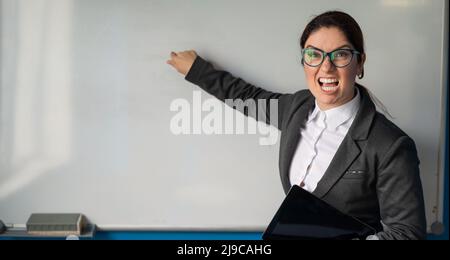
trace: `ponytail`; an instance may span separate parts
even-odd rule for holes
[[[375,105],[378,111],[380,112],[391,119],[395,119],[389,112],[385,105],[368,89],[362,85],[357,83],[355,85],[366,91],[369,95],[369,97],[371,100]]]

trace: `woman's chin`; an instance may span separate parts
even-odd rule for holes
[[[333,108],[337,106],[336,101],[336,99],[328,96],[324,97],[322,96],[318,98],[316,98],[317,102],[322,110],[325,109],[329,109]]]

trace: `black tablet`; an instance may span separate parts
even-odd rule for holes
[[[263,234],[263,239],[267,240],[282,239],[364,239],[369,235],[373,235],[377,232],[374,228],[351,216],[345,214],[300,187],[295,185],[290,190],[265,232]]]

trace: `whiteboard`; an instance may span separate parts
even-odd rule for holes
[[[416,141],[421,162],[421,175],[425,192],[428,224],[442,220],[443,108],[447,60],[445,12],[449,12],[444,0],[308,1],[287,0],[279,1],[127,0],[1,0],[0,149],[0,219],[7,223],[23,224],[33,212],[81,212],[102,229],[247,230],[261,230],[266,227],[284,197],[278,171],[278,144],[261,146],[259,134],[209,135],[205,134],[175,135],[170,130],[171,121],[177,113],[169,109],[174,100],[183,99],[190,104],[199,96],[204,102],[213,98],[187,82],[165,63],[171,50],[195,49],[204,58],[254,84],[273,91],[292,93],[307,87],[299,58],[298,39],[304,27],[313,16],[327,10],[337,9],[350,13],[360,24],[365,34],[367,51],[366,76],[361,83],[370,89],[388,108],[397,124]],[[209,113],[202,111],[202,118]]]

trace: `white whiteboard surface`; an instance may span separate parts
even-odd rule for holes
[[[204,58],[252,83],[272,91],[293,92],[307,87],[299,58],[298,37],[312,16],[327,10],[338,9],[349,13],[359,22],[365,35],[367,53],[366,76],[361,83],[370,89],[388,108],[398,125],[416,141],[421,162],[421,173],[425,194],[428,224],[442,219],[442,137],[443,99],[447,51],[444,47],[445,1],[433,0],[326,1],[322,0],[300,1],[295,0],[273,1],[249,0],[242,1],[164,0],[1,0],[0,127],[0,219],[7,223],[23,224],[32,212],[81,212],[101,228],[262,230],[269,222],[284,197],[278,171],[278,145],[259,146],[259,135],[173,135],[170,131],[170,120],[177,113],[169,110],[172,100],[183,98],[191,102],[196,87],[188,83],[165,63],[171,50],[195,49]],[[202,99],[212,98],[204,93]]]

